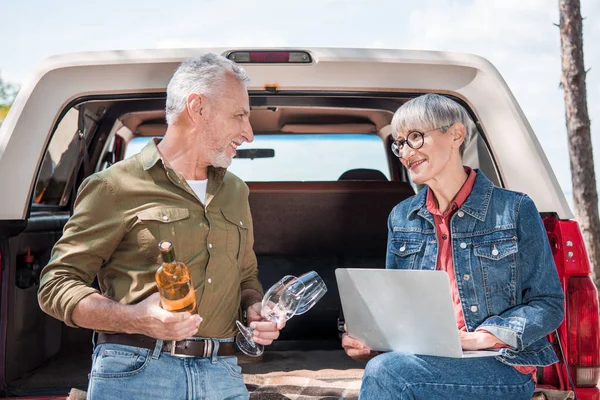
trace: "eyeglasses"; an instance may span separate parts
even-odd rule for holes
[[[431,132],[444,129],[450,126],[442,126],[428,131],[423,132],[415,130],[409,132],[406,139],[394,140],[391,145],[392,152],[398,157],[401,157],[401,152],[405,144],[408,144],[409,147],[416,150],[422,147],[424,143],[424,135]]]

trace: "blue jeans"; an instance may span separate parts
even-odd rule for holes
[[[435,400],[440,399],[483,400],[494,399],[531,400],[535,385],[531,376],[522,374],[512,367],[501,362],[492,357],[465,358],[461,359],[416,355],[398,352],[383,353],[370,360],[365,369],[360,392],[360,400],[409,399],[420,399]]]
[[[232,356],[223,357],[215,355],[211,358],[195,357],[177,357],[161,351],[162,341],[158,340],[154,350],[115,344],[102,344],[95,347],[92,359],[92,369],[89,376],[88,399],[125,399],[129,400],[142,399],[161,399],[182,400],[195,399],[218,400],[233,399],[238,400],[250,398],[244,382],[241,370],[237,363],[237,358]],[[216,355],[219,342],[213,339]]]

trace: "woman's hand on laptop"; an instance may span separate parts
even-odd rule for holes
[[[356,339],[350,337],[347,332],[346,325],[344,325],[344,330],[346,331],[342,336],[342,345],[347,355],[356,360],[367,360],[374,357],[380,353],[376,351],[372,351],[365,346],[362,342]]]
[[[502,347],[507,347],[505,343],[492,334],[483,330],[472,332],[459,331],[460,338],[462,349],[468,351],[472,351],[488,349]]]

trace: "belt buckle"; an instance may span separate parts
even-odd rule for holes
[[[204,348],[203,353],[200,357],[210,357],[212,356],[213,348],[213,344],[212,340],[202,340],[203,343],[204,341]],[[181,354],[176,353],[176,345],[177,341],[172,341],[171,344],[171,348],[170,353],[172,356],[184,358],[190,358],[197,357],[193,355]]]
[[[176,351],[176,345],[178,341],[172,341],[171,344],[170,355],[175,357],[186,358],[190,358],[194,357],[193,355],[181,354],[177,354]]]

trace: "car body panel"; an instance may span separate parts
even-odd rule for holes
[[[497,70],[486,60],[478,56],[444,52],[366,49],[338,49],[316,48],[308,49],[313,59],[312,64],[243,64],[251,79],[248,90],[263,90],[267,87],[283,90],[353,91],[418,93],[433,92],[450,94],[459,97],[472,107],[483,128],[504,187],[529,194],[541,212],[556,213],[560,219],[571,219],[573,215],[538,141],[516,100]],[[11,195],[4,198],[0,213],[0,220],[26,220],[38,168],[60,111],[74,100],[86,96],[144,93],[164,93],[169,80],[177,66],[185,58],[207,52],[225,54],[234,49],[220,48],[200,49],[161,49],[83,53],[53,57],[46,60],[25,82],[0,130],[0,187],[9,188]]]

